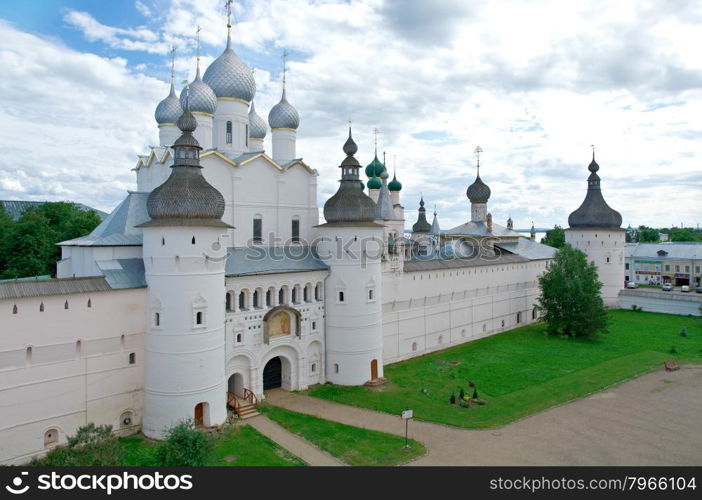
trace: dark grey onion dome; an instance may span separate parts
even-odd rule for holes
[[[234,98],[249,102],[253,99],[256,91],[256,85],[252,70],[247,65],[242,62],[231,47],[231,43],[230,36],[228,36],[226,48],[220,56],[212,62],[205,72],[203,78],[204,83],[210,86],[218,98]]]
[[[159,125],[170,124],[175,124],[183,111],[179,100],[175,93],[173,82],[171,82],[169,95],[158,104],[155,111],[155,119]]]
[[[327,223],[352,222],[373,222],[375,218],[375,203],[359,187],[359,172],[360,164],[353,155],[357,152],[357,146],[352,137],[351,130],[349,126],[349,136],[343,148],[347,157],[341,162],[342,176],[338,191],[325,203],[323,211]]]
[[[189,91],[187,92],[181,92],[180,101],[180,107],[185,110],[186,104],[186,99],[189,99],[190,112],[199,112],[211,114],[215,113],[217,102],[217,97],[211,88],[201,80],[199,66],[196,72],[195,79],[188,84]],[[189,96],[185,96],[188,92]]]
[[[426,211],[424,207],[424,202],[423,197],[420,200],[419,214],[417,222],[412,226],[413,233],[429,233],[432,227],[430,223],[426,220]]]
[[[264,139],[267,133],[267,126],[265,121],[256,113],[255,108],[254,102],[252,100],[250,112],[248,116],[249,118],[249,134],[250,138],[259,139]]]
[[[599,170],[599,166],[596,162],[593,153],[593,158],[588,168],[591,173],[588,179],[588,188],[586,196],[583,202],[579,208],[569,215],[568,221],[570,228],[620,228],[622,223],[622,217],[620,213],[608,206],[603,197],[600,184],[600,177],[595,173]]]
[[[147,226],[163,220],[180,220],[201,221],[208,222],[214,220],[224,225],[221,221],[225,208],[224,198],[218,190],[208,183],[202,174],[199,162],[199,153],[201,148],[192,134],[197,125],[197,120],[187,108],[177,121],[178,125],[183,133],[175,142],[172,147],[174,151],[174,160],[171,173],[168,179],[149,194],[147,201],[147,211],[152,220],[144,224]]]
[[[300,121],[298,111],[286,100],[286,92],[284,88],[281,99],[270,111],[268,117],[268,122],[272,130],[273,129],[284,128],[297,129]]]
[[[478,171],[476,179],[467,189],[466,193],[471,203],[487,203],[491,195],[491,191],[487,184],[484,183],[481,178]]]

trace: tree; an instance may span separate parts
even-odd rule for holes
[[[155,454],[157,462],[161,466],[202,466],[206,464],[212,452],[214,444],[212,437],[195,427],[194,421],[191,419],[180,422],[168,430],[164,441],[159,444]]]
[[[572,337],[592,336],[607,332],[608,317],[600,293],[602,284],[598,279],[596,266],[592,262],[588,263],[586,254],[566,244],[558,252],[546,272],[539,277],[541,293],[537,300],[550,334],[557,334]]]
[[[60,249],[56,243],[88,234],[100,223],[100,218],[94,210],[84,211],[73,203],[61,202],[50,202],[26,210],[17,221],[10,220],[3,211],[0,215],[0,279],[54,274],[56,261],[60,260]]]
[[[563,228],[559,225],[555,225],[553,229],[546,232],[546,237],[542,238],[541,243],[551,246],[555,248],[562,248],[565,244],[565,233]]]
[[[638,228],[637,235],[637,242],[658,242],[660,238],[659,237],[659,233],[658,229],[653,228],[642,225]]]
[[[697,232],[691,228],[672,228],[670,232],[670,240],[676,242],[685,242],[702,241],[702,233]]]

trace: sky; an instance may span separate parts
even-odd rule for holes
[[[431,213],[435,205],[442,229],[464,223],[471,215],[465,192],[476,174],[474,149],[481,146],[481,177],[493,190],[488,206],[495,222],[504,225],[511,215],[517,228],[567,226],[567,216],[582,203],[594,144],[605,200],[623,215],[624,226],[695,226],[702,221],[702,120],[702,2],[678,0],[557,1],[371,0],[253,0],[234,3],[233,37],[235,51],[255,71],[257,112],[264,117],[280,97],[283,49],[288,50],[287,96],[301,116],[297,151],[319,174],[319,207],[335,192],[350,118],[361,164],[373,159],[374,129],[378,129],[378,149],[403,185],[402,196],[408,227],[415,221],[421,195]],[[0,63],[4,76],[0,89],[0,199],[71,200],[110,212],[136,184],[135,161],[159,140],[153,110],[169,90],[169,46],[176,45],[176,83],[195,76],[195,29],[200,24],[203,69],[223,51],[226,40],[226,12],[223,0],[41,0],[3,0],[0,4]]]

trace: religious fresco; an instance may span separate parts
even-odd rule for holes
[[[268,333],[269,339],[271,339],[291,334],[291,318],[289,313],[285,311],[279,311],[271,316],[268,320]]]

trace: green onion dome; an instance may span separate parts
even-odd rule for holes
[[[394,173],[392,181],[389,182],[388,187],[389,191],[401,191],[402,187],[402,184],[396,179],[396,175]]]
[[[380,189],[382,186],[382,182],[380,178],[374,174],[371,178],[367,183],[367,187],[370,189]]]
[[[381,162],[379,160],[376,153],[373,160],[365,169],[365,173],[368,178],[376,177],[380,178],[380,176],[386,169],[385,165]]]

